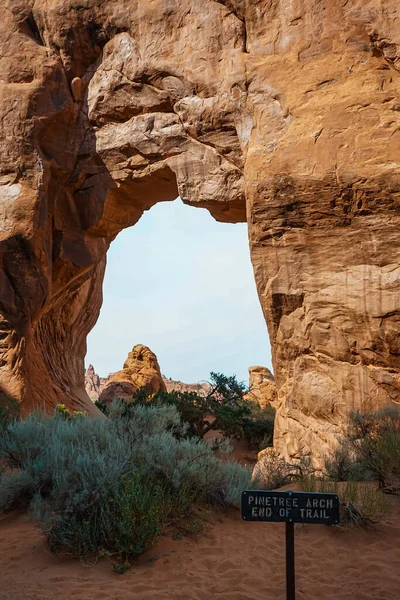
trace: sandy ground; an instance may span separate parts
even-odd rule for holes
[[[82,566],[74,559],[53,556],[47,551],[40,531],[21,516],[0,521],[0,600],[155,600],[159,599],[192,600],[268,600],[285,598],[284,563],[284,524],[246,523],[240,519],[239,511],[233,509],[221,520],[209,516],[207,530],[197,538],[174,539],[170,537],[163,538],[154,549],[142,556],[127,573],[120,575],[113,573],[105,559],[92,568]],[[375,530],[357,532],[317,525],[296,527],[297,598],[305,600],[400,600],[400,498],[394,501],[394,513]]]

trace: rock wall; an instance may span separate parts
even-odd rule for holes
[[[248,96],[255,120],[246,160],[245,175],[252,256],[259,293],[268,325],[273,349],[274,373],[278,388],[275,446],[284,457],[297,457],[302,454],[326,455],[344,429],[350,409],[370,409],[400,400],[399,360],[400,256],[398,238],[400,190],[400,75],[400,7],[395,1],[313,1],[288,3],[286,11],[279,2],[257,4],[262,9],[254,25],[258,33],[248,40]],[[271,25],[262,19],[271,16]]]
[[[283,456],[324,455],[343,430],[349,410],[371,408],[400,401],[399,359],[400,255],[397,238],[400,192],[400,11],[397,0],[290,0],[157,0],[136,3],[118,0],[0,0],[3,23],[0,33],[0,387],[20,399],[25,413],[39,405],[49,408],[58,401],[74,409],[94,410],[83,387],[86,337],[99,315],[106,249],[121,229],[132,225],[155,203],[181,196],[185,203],[208,209],[216,219],[228,222],[247,221],[255,279],[270,334],[278,396],[275,446]]]

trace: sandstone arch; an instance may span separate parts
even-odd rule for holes
[[[321,455],[336,442],[351,408],[367,408],[400,401],[399,372],[400,258],[398,236],[400,185],[399,83],[400,11],[395,0],[341,2],[337,0],[285,1],[274,0],[149,0],[142,2],[119,0],[1,0],[4,21],[0,36],[0,105],[2,140],[0,151],[0,387],[21,399],[25,411],[61,400],[73,408],[91,407],[83,389],[83,360],[86,336],[98,317],[106,250],[119,230],[134,223],[154,203],[180,195],[186,203],[206,207],[219,221],[248,221],[250,245],[258,290],[270,333],[276,379],[279,388],[276,445],[281,454],[293,456],[312,450]]]

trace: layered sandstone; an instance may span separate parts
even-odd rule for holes
[[[145,387],[152,393],[166,390],[156,355],[146,346],[138,344],[129,353],[122,370],[110,375],[105,382],[99,395],[99,401],[107,405],[111,404],[115,398],[121,398],[128,402],[132,400],[132,396],[137,389]]]
[[[83,386],[86,337],[99,315],[106,250],[119,231],[135,223],[154,203],[181,196],[185,203],[208,209],[218,220],[230,222],[248,221],[251,254],[259,296],[269,329],[278,395],[275,445],[281,456],[324,455],[344,429],[349,411],[400,402],[400,255],[398,239],[400,188],[400,10],[397,0],[294,0],[288,4],[272,0],[157,0],[137,3],[120,0],[0,0],[3,24],[0,33],[0,295],[0,384],[3,391],[20,398],[25,412],[62,401],[71,408],[94,410]]]
[[[246,400],[254,402],[263,409],[271,406],[274,407],[277,401],[277,389],[273,375],[267,367],[259,366],[249,367],[249,390],[245,397]]]

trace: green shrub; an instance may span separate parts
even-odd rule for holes
[[[99,497],[91,503],[85,502],[75,505],[73,511],[64,511],[50,526],[47,533],[49,547],[54,552],[63,551],[79,557],[93,555],[102,550],[117,552],[123,563],[128,559],[142,553],[150,547],[155,537],[161,534],[163,523],[170,510],[170,496],[163,487],[138,471],[122,475],[115,488],[107,490],[103,497]]]
[[[69,409],[63,404],[57,404],[54,409],[54,413],[66,419],[78,418],[87,416],[87,412],[85,411],[76,411],[76,410],[71,413],[70,409]]]
[[[182,392],[176,391],[168,392],[160,391],[154,394],[146,387],[140,388],[133,394],[132,402],[124,402],[120,400],[118,407],[118,417],[128,416],[132,405],[140,405],[160,407],[165,406],[172,406],[176,408],[182,421],[187,424],[186,432],[179,432],[181,436],[203,438],[211,430],[222,432],[225,437],[241,439],[244,435],[249,445],[249,449],[260,450],[272,445],[275,411],[270,407],[261,410],[258,405],[242,400],[246,390],[244,385],[238,382],[234,376],[228,377],[221,374],[211,373],[210,377],[211,381],[209,393],[205,396],[201,396],[194,392]],[[96,405],[106,414],[110,414],[111,409],[98,401]]]
[[[223,462],[215,457],[210,446],[198,438],[185,438],[186,425],[182,424],[177,410],[172,406],[162,407],[138,405],[129,405],[127,412],[125,404],[118,401],[109,409],[110,418],[67,418],[58,412],[52,418],[39,414],[31,415],[23,422],[10,423],[0,441],[0,457],[10,467],[0,475],[0,510],[29,506],[34,517],[38,519],[46,534],[49,546],[53,552],[63,551],[79,557],[97,556],[101,554],[115,555],[117,560],[116,571],[124,570],[128,559],[148,549],[170,520],[184,517],[195,503],[206,502],[222,505],[239,505],[242,490],[250,485],[251,475],[249,470],[235,463]]]
[[[106,415],[108,414],[108,409],[107,405],[99,400],[96,400],[95,402],[95,406],[102,412]]]
[[[250,407],[251,412],[250,415],[242,418],[241,423],[244,432],[244,436],[248,443],[250,449],[259,451],[264,449],[267,447],[272,446],[273,441],[275,410],[271,407],[269,407],[262,409],[256,405],[254,407]]]
[[[357,460],[361,465],[367,477],[377,480],[380,488],[387,493],[400,494],[400,409],[390,406],[375,412],[363,413],[356,412],[351,415],[351,419],[348,436],[349,441]]]
[[[68,418],[70,418],[70,410],[64,405],[66,404],[57,404],[54,408],[54,412],[57,413],[58,416],[61,416],[67,419]]]
[[[120,435],[124,435],[136,440],[144,436],[155,435],[160,435],[164,433],[168,433],[179,439],[185,437],[188,425],[182,422],[180,415],[176,408],[170,405],[157,405],[150,402],[145,404],[139,403],[127,403],[123,399],[117,398],[108,409],[108,415],[114,426],[118,431]]]
[[[129,404],[151,404],[158,407],[163,405],[174,406],[177,410],[183,422],[187,424],[186,436],[203,438],[211,430],[220,431],[227,437],[235,437],[239,439],[243,436],[243,419],[251,414],[248,404],[242,399],[246,391],[245,386],[237,381],[235,376],[227,376],[216,373],[210,373],[211,380],[209,393],[205,396],[201,396],[193,392],[180,392],[176,391],[168,392],[160,391],[155,394],[145,388],[141,388],[134,393],[132,403],[127,403],[127,411],[129,411]]]
[[[126,455],[123,440],[111,432],[109,425],[105,419],[65,419],[63,415],[55,414],[53,418],[38,414],[32,414],[25,421],[11,423],[0,441],[0,456],[10,465],[12,477],[6,474],[2,477],[0,489],[0,509],[7,510],[12,502],[14,508],[19,496],[23,500],[23,504],[30,503],[38,492],[40,498],[52,497],[56,511],[59,505],[62,510],[68,510],[76,504],[78,500],[90,501],[104,490],[112,487],[122,474],[128,471],[129,459]],[[10,494],[10,481],[14,490],[14,494]]]
[[[205,525],[204,520],[198,517],[199,516],[195,516],[191,518],[189,522],[185,524],[182,528],[184,532],[188,535],[195,536],[197,536],[204,531]]]

